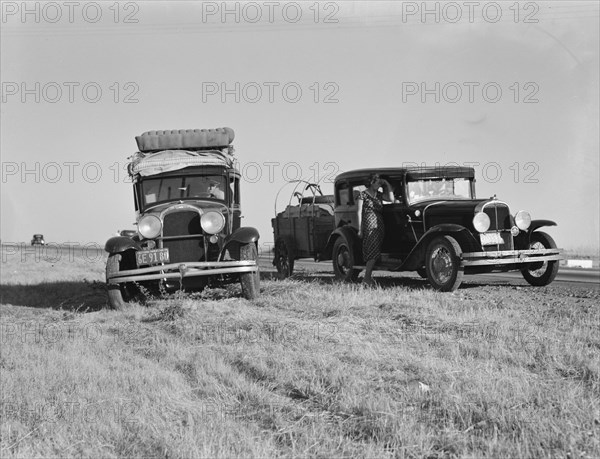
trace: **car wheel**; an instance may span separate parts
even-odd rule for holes
[[[332,255],[333,267],[336,278],[345,282],[353,282],[357,280],[360,271],[354,268],[355,265],[353,253],[347,241],[344,237],[338,237],[334,243]]]
[[[559,267],[558,261],[544,261],[539,263],[528,264],[521,272],[525,280],[530,284],[534,286],[544,286],[550,284],[556,277]],[[531,234],[528,249],[532,250],[553,249],[557,247],[556,243],[551,236],[544,232],[536,231]]]
[[[123,270],[131,268],[129,261],[130,255],[128,252],[122,253],[110,254],[107,261],[106,270],[107,289],[109,306],[113,309],[118,310],[122,310],[127,308],[130,302],[134,300],[138,292],[137,287],[132,283],[126,283],[112,284],[108,283],[109,277]]]
[[[260,292],[260,274],[257,268],[256,272],[241,273],[240,278],[240,282],[243,297],[249,300],[257,298]],[[258,261],[257,248],[255,243],[251,243],[240,246],[240,260],[253,260]]]
[[[293,274],[294,264],[294,259],[291,252],[291,247],[288,247],[284,239],[278,239],[278,240],[275,246],[275,265],[279,275],[279,279],[285,279]]]
[[[428,280],[434,289],[445,292],[457,290],[463,279],[464,269],[461,265],[461,259],[462,251],[457,241],[450,236],[442,236],[434,239],[429,245],[426,252],[425,266]]]

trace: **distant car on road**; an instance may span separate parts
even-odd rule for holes
[[[31,243],[32,246],[39,245],[45,245],[45,242],[43,234],[34,234]]]

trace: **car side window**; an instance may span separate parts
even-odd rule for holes
[[[361,192],[365,190],[366,190],[366,186],[365,186],[361,184],[357,185],[354,185],[352,188],[353,191],[352,192],[353,203],[356,203],[359,198]]]
[[[390,185],[391,184],[394,197],[394,204],[398,204],[402,203],[403,190],[403,186],[401,182],[402,181],[390,181]]]
[[[240,204],[239,179],[235,177],[231,177],[230,180],[230,187],[233,198],[234,205],[235,204]]]
[[[343,205],[341,206],[349,205],[351,204],[350,199],[350,190],[347,183],[342,183],[337,186],[337,187],[336,191],[338,199],[338,205]]]

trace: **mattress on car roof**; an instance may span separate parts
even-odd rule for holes
[[[136,136],[136,141],[140,152],[147,152],[165,150],[214,148],[230,146],[234,139],[234,132],[232,128],[224,127],[225,128],[209,129],[169,130],[144,132],[141,136]]]

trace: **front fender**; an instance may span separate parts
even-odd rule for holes
[[[120,253],[130,249],[141,250],[141,246],[137,242],[132,239],[128,237],[122,236],[116,236],[109,239],[106,243],[104,248],[106,252],[111,253]]]
[[[424,261],[426,248],[435,237],[442,235],[449,235],[456,239],[464,252],[469,252],[474,250],[478,247],[478,242],[473,236],[469,230],[463,226],[455,224],[442,224],[431,228],[423,235],[402,264],[401,269],[414,270],[421,268]]]
[[[541,227],[548,226],[557,226],[557,223],[553,221],[549,220],[546,220],[541,219],[537,220],[532,220],[531,224],[528,230],[528,232],[529,236],[532,232]]]
[[[252,227],[241,227],[236,230],[224,240],[224,248],[231,243],[247,244],[253,242],[257,242],[260,236],[258,230]]]
[[[427,244],[435,237],[441,234],[445,234],[452,235],[459,243],[465,252],[466,251],[477,246],[478,242],[473,236],[470,230],[461,225],[455,224],[442,224],[431,228],[422,236],[417,245]]]
[[[355,263],[362,259],[362,245],[357,232],[354,228],[348,225],[344,225],[337,228],[331,233],[323,250],[318,256],[317,260],[319,261],[332,260],[332,255],[333,247],[337,238],[340,237],[344,237],[349,243],[353,250]]]
[[[515,248],[517,249],[524,250],[528,248],[530,241],[532,233],[536,230],[542,227],[547,226],[554,226],[558,225],[553,221],[547,220],[532,220],[530,227],[526,231],[522,231],[514,238]]]

